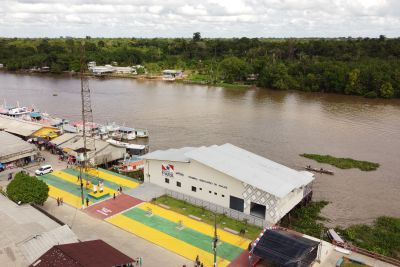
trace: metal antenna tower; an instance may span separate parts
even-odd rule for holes
[[[85,55],[85,49],[84,42],[81,43],[80,68],[81,90],[82,119],[83,148],[81,152],[83,156],[81,157],[80,166],[80,173],[79,177],[81,189],[82,209],[84,206],[83,179],[84,172],[89,166],[96,164],[93,162],[95,153],[95,143],[93,129],[93,117],[91,103],[89,83],[88,78],[86,74],[87,67]]]

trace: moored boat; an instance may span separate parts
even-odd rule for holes
[[[305,167],[306,170],[315,172],[327,174],[332,175],[334,174],[334,172],[330,170],[328,170],[321,168],[320,169],[314,168],[309,165]]]

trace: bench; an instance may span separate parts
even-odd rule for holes
[[[189,217],[196,220],[201,221],[202,221],[202,219],[196,216],[189,214],[188,217]]]
[[[228,232],[234,234],[238,235],[239,233],[239,232],[234,230],[227,227],[224,227],[223,229]]]
[[[171,208],[167,205],[159,203],[161,204],[158,205],[166,209],[170,209]]]

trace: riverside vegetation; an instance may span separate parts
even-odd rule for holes
[[[162,69],[182,69],[189,73],[188,80],[199,83],[226,86],[252,84],[263,87],[281,90],[293,89],[308,91],[358,95],[387,98],[400,97],[400,38],[391,39],[384,36],[377,38],[343,38],[321,39],[312,38],[296,39],[236,38],[201,38],[200,33],[195,33],[192,38],[155,38],[151,39],[131,38],[90,38],[89,36],[84,39],[87,61],[95,61],[100,65],[115,61],[122,66],[140,64],[144,65],[150,74],[159,74]],[[13,38],[0,38],[0,63],[4,64],[8,70],[13,71],[45,66],[49,66],[52,72],[79,71],[79,54],[82,38],[31,38],[27,39]]]
[[[326,163],[334,166],[338,168],[344,169],[357,168],[363,171],[369,171],[376,170],[380,165],[381,164],[365,161],[356,160],[349,158],[339,158],[328,155],[308,154],[301,154],[301,156],[311,159],[312,159],[320,163]]]

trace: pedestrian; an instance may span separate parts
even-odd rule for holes
[[[116,198],[115,191],[113,194],[113,198],[115,201]]]
[[[122,186],[120,186],[120,187],[119,190],[120,188],[120,193],[122,193]]]
[[[77,181],[78,183],[80,179],[78,175],[77,177]]]
[[[87,208],[89,205],[89,199],[90,198],[86,197],[86,202]]]
[[[12,178],[12,173],[9,173],[8,177],[8,181],[10,181]]]
[[[63,198],[61,196],[60,201],[60,205],[63,205]]]
[[[60,206],[60,199],[61,198],[57,197],[57,206]]]

